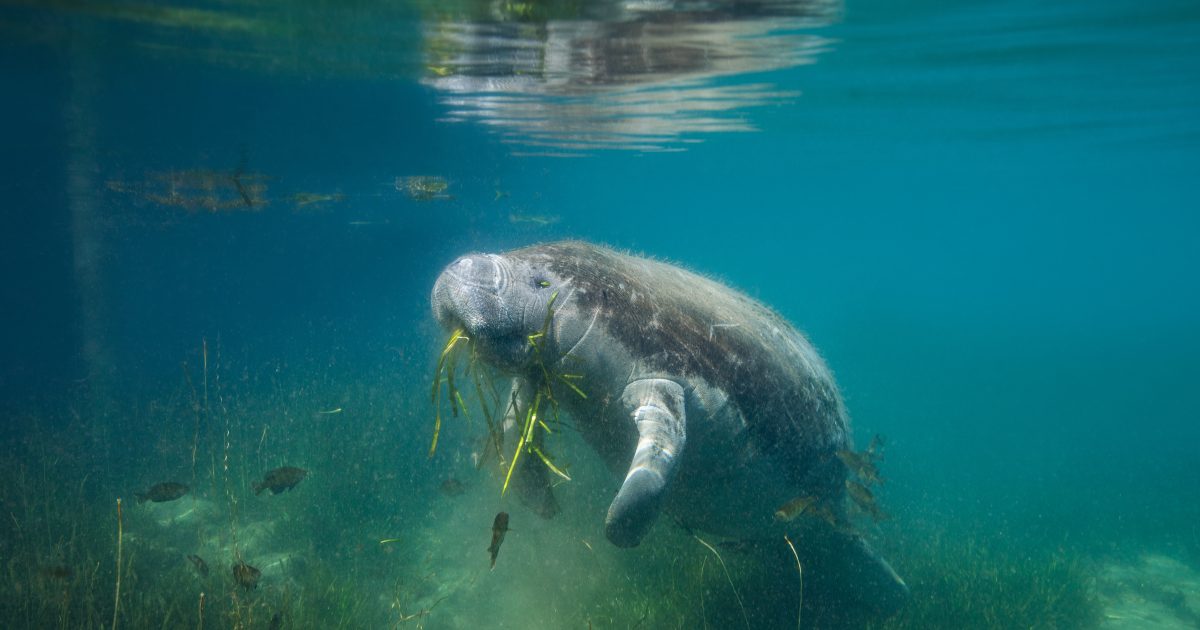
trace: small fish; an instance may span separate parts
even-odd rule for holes
[[[856,452],[846,450],[836,451],[836,455],[848,469],[868,483],[881,483],[877,467],[875,463],[876,457],[870,451]]]
[[[270,489],[273,495],[292,489],[306,477],[308,471],[297,467],[285,466],[268,471],[261,482],[253,484],[253,492],[258,496],[265,489]]]
[[[193,565],[197,573],[202,577],[207,577],[209,574],[209,568],[206,562],[200,557],[194,554],[188,554],[187,558]]]
[[[792,500],[779,508],[774,514],[776,520],[784,522],[791,521],[803,513],[808,509],[817,501],[817,497],[813,496],[804,496]]]
[[[494,569],[498,553],[506,534],[509,529],[509,515],[505,512],[499,512],[496,516],[493,523],[491,543],[487,550],[491,555],[491,569]]]
[[[884,513],[878,506],[875,497],[869,488],[861,482],[850,479],[845,480],[846,489],[851,498],[858,507],[869,514],[872,519],[877,522],[887,517]]]
[[[283,626],[283,616],[281,612],[277,611],[271,618],[268,626],[268,630],[280,630]]]
[[[462,495],[466,490],[466,485],[462,482],[455,478],[447,478],[439,485],[439,491],[444,495],[450,497],[454,497]]]
[[[849,495],[859,506],[863,506],[874,503],[875,499],[873,493],[861,482],[851,479],[846,479],[845,485]]]
[[[759,546],[759,541],[742,539],[736,540],[727,540],[716,543],[716,547],[744,555],[749,553]]]
[[[73,577],[75,573],[73,569],[66,565],[53,565],[41,568],[39,574],[44,577],[64,581],[69,580]]]
[[[166,502],[176,500],[187,494],[190,489],[187,485],[175,482],[166,482],[156,484],[143,493],[135,493],[136,503],[141,504],[147,501],[158,502]]]
[[[812,506],[807,512],[809,516],[821,519],[836,530],[842,531],[847,529],[846,525],[828,502],[822,502]]]
[[[343,409],[340,407],[328,410],[319,410],[317,413],[321,415],[333,415],[342,413]]]
[[[881,435],[877,434],[873,436],[873,437],[866,450],[867,453],[872,456],[873,459],[882,459],[882,451],[885,444],[885,440]]]
[[[398,538],[386,538],[388,539],[383,539],[379,541],[379,545],[384,545],[398,542],[402,539]]]
[[[232,571],[235,581],[246,590],[255,589],[261,577],[261,571],[243,561],[240,561],[232,566]]]

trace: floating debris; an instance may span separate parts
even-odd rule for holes
[[[194,554],[190,554],[186,557],[192,564],[197,573],[202,577],[208,577],[209,573],[209,568],[207,564],[200,556]]]
[[[292,195],[290,199],[297,209],[315,205],[323,205],[329,203],[339,203],[345,200],[345,195],[341,193],[324,194],[318,193],[299,192]]]
[[[165,482],[156,484],[143,493],[135,493],[136,504],[141,504],[147,501],[157,502],[155,503],[166,502],[176,500],[182,497],[188,493],[190,489],[187,485],[175,482]]]
[[[258,569],[240,560],[233,566],[232,571],[235,581],[246,590],[255,589],[261,577],[261,571]]]
[[[531,224],[542,227],[552,225],[557,223],[562,219],[558,216],[546,215],[538,215],[510,213],[508,217],[509,223],[518,224],[522,223]]]
[[[492,536],[491,543],[487,550],[491,556],[491,561],[490,568],[494,569],[498,553],[506,534],[509,529],[509,515],[505,512],[499,512],[495,517],[492,529]]]
[[[220,171],[204,169],[195,169],[148,173],[143,181],[132,182],[116,180],[106,182],[107,188],[114,192],[131,195],[148,202],[164,206],[181,208],[189,212],[205,211],[211,213],[243,211],[257,211],[269,204],[266,195],[266,175],[245,172],[241,167],[233,171]]]
[[[268,471],[261,482],[253,484],[254,495],[259,495],[265,489],[269,489],[274,495],[292,489],[306,477],[308,471],[297,467],[285,466]]]
[[[436,176],[409,176],[407,177],[397,177],[394,184],[397,191],[406,193],[411,199],[417,201],[445,200],[452,198],[447,192],[450,183],[444,178]]]
[[[444,495],[450,497],[454,497],[462,495],[466,490],[466,485],[462,482],[455,478],[447,478],[439,485],[439,491]]]

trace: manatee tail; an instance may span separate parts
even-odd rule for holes
[[[869,543],[858,534],[841,531],[828,531],[805,538],[800,556],[804,565],[804,604],[821,623],[821,627],[858,627],[870,619],[888,618],[899,611],[909,598],[909,590],[904,581]]]

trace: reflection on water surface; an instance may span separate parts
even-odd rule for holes
[[[745,75],[813,63],[832,42],[812,32],[837,18],[841,4],[831,0],[799,0],[790,2],[620,2],[594,3],[578,14],[534,20],[526,17],[530,4],[494,3],[490,16],[466,20],[442,20],[425,22],[426,84],[436,87],[450,109],[444,120],[473,120],[492,127],[522,149],[567,155],[595,149],[677,150],[709,133],[755,130],[744,109],[789,101],[798,95],[767,82],[746,80]]]
[[[360,8],[319,0],[272,5],[241,1],[179,5],[159,3],[117,2],[100,5],[59,1],[12,11],[39,14],[31,23],[54,23],[48,16],[63,18],[62,27],[22,31],[13,20],[5,30],[21,39],[65,45],[129,47],[146,56],[200,61],[212,65],[272,75],[416,81],[435,89],[446,108],[442,121],[482,123],[514,146],[513,153],[580,155],[597,149],[679,150],[711,133],[755,131],[750,108],[792,102],[799,93],[777,87],[767,72],[813,63],[833,42],[817,33],[840,17],[840,0],[715,1],[611,0],[580,3],[488,1],[416,2]]]

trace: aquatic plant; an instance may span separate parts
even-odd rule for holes
[[[453,331],[439,356],[432,385],[431,399],[435,409],[435,422],[429,457],[435,455],[442,424],[441,398],[443,384],[453,417],[457,417],[460,409],[466,416],[468,406],[456,384],[456,364],[464,352],[469,359],[466,372],[474,382],[477,404],[486,423],[490,440],[504,466],[502,428],[496,424],[510,412],[515,419],[520,419],[515,450],[509,459],[501,493],[505,494],[523,452],[536,457],[554,474],[567,481],[572,479],[542,448],[539,429],[546,434],[553,434],[552,424],[561,425],[559,403],[553,387],[559,383],[581,398],[587,399],[586,393],[575,383],[583,375],[563,372],[547,357],[545,346],[553,319],[554,309],[558,293],[554,292],[549,298],[542,328],[526,337],[529,347],[533,397],[523,408],[519,408],[515,392],[510,397],[502,413],[498,414],[500,398],[492,381],[485,373],[477,345],[461,328]],[[546,408],[552,420],[547,421]]]
[[[1080,555],[1064,548],[1027,547],[1017,541],[988,538],[982,532],[920,532],[911,527],[904,543],[890,546],[888,553],[912,590],[912,599],[894,618],[869,624],[869,628],[880,630],[947,628],[1048,628],[1063,629],[1096,627],[1100,620],[1100,610],[1091,568]]]
[[[175,389],[150,390],[150,398],[125,404],[119,421],[91,415],[53,417],[51,411],[9,418],[31,428],[27,444],[2,443],[8,456],[0,459],[0,499],[7,511],[0,523],[0,623],[6,627],[109,628],[116,612],[119,627],[266,627],[277,614],[286,627],[478,627],[480,603],[497,606],[485,613],[504,623],[527,622],[527,627],[722,628],[761,627],[818,627],[819,597],[803,597],[809,608],[798,619],[796,591],[812,573],[778,540],[783,572],[761,573],[761,555],[740,553],[735,545],[705,537],[721,558],[667,522],[637,551],[609,549],[596,538],[594,511],[571,509],[545,525],[513,510],[514,527],[494,575],[484,562],[488,521],[501,501],[496,496],[420,501],[421,481],[428,473],[425,444],[379,440],[394,433],[399,409],[407,426],[426,426],[429,389],[393,387],[396,380],[419,381],[421,371],[335,374],[327,366],[268,363],[258,373],[210,353],[207,380],[201,375],[203,349],[194,350],[193,389],[177,371]],[[925,526],[900,507],[875,541],[914,590],[912,603],[892,620],[873,622],[871,629],[988,627],[1083,628],[1098,621],[1088,561],[1067,548],[1005,539],[957,510],[936,526]],[[533,408],[537,389],[509,417],[517,422],[501,452],[502,473],[510,466],[520,429],[542,439],[554,431],[554,450],[567,448],[580,436],[558,429],[551,401],[580,395],[562,383],[544,329],[528,345],[533,382],[555,385]],[[188,524],[154,525],[172,504],[122,505],[122,532],[113,537],[112,507],[117,494],[191,467],[195,450],[195,499],[206,505]],[[467,422],[476,422],[481,399],[492,420],[487,442],[495,444],[508,392],[497,393],[474,344],[459,339],[451,353],[458,362],[455,403]],[[294,461],[314,470],[313,477],[278,501],[254,501],[250,483],[264,470]],[[264,574],[259,589],[244,591],[230,573],[234,545]],[[608,504],[602,484],[581,483],[564,486],[561,499],[594,507]],[[298,542],[273,572],[256,546],[263,537]],[[607,478],[601,462],[584,458],[569,470],[573,478]],[[203,554],[213,567],[212,576],[200,577],[186,558],[187,553]],[[203,413],[203,381],[210,385],[211,419]],[[114,598],[116,556],[120,555],[120,598]],[[228,492],[238,498],[235,535]],[[447,381],[442,380],[440,402],[447,407]],[[526,444],[518,456],[523,458],[537,457]],[[401,448],[412,449],[408,459],[395,456]],[[587,574],[586,586],[569,578]],[[200,422],[190,415],[198,400]],[[546,553],[528,553],[532,543]],[[320,414],[338,406],[342,414]]]
[[[113,619],[111,626],[112,630],[116,630],[120,606],[121,568],[122,552],[123,530],[122,505],[121,499],[117,498],[116,502],[117,524],[117,533],[116,574],[114,600]]]
[[[717,558],[732,592],[738,604],[739,610],[748,630],[750,627],[750,622],[746,612],[744,603],[738,590],[734,583],[727,566],[724,560],[718,551],[710,544],[694,534],[694,538]]]

